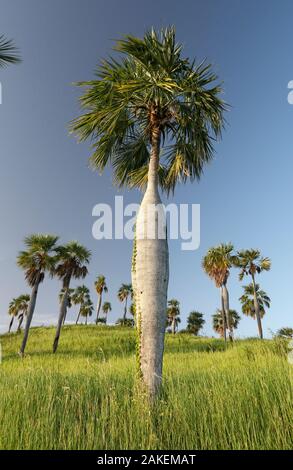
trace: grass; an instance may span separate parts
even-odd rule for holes
[[[16,333],[1,337],[3,361],[1,365],[0,388],[0,449],[9,449],[291,449],[293,444],[293,367],[287,362],[287,343],[274,341],[241,340],[226,349],[221,340],[192,337],[188,335],[167,336],[164,366],[164,387],[160,398],[152,410],[142,396],[135,392],[134,382],[135,370],[135,343],[134,332],[125,328],[97,326],[66,326],[62,332],[59,351],[54,357],[51,352],[54,333],[54,328],[36,328],[31,331],[25,359],[21,360],[16,354],[22,337]]]

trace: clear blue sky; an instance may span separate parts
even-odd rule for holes
[[[62,241],[77,239],[93,251],[93,256],[86,282],[91,288],[97,273],[106,274],[109,287],[108,299],[113,305],[112,322],[121,315],[123,308],[116,299],[120,283],[130,281],[131,241],[95,241],[91,234],[93,205],[100,202],[113,203],[117,190],[112,186],[110,170],[100,177],[88,169],[89,144],[78,144],[67,132],[67,123],[78,114],[77,91],[72,85],[74,81],[91,79],[97,62],[111,51],[113,39],[127,33],[141,36],[147,28],[176,24],[178,41],[184,43],[186,56],[209,59],[224,82],[225,98],[232,106],[227,118],[228,123],[214,161],[206,170],[201,182],[178,187],[173,201],[201,204],[201,247],[196,252],[181,252],[179,242],[170,241],[171,277],[168,296],[180,299],[183,323],[188,313],[195,309],[206,314],[205,334],[211,334],[210,317],[219,305],[219,292],[201,270],[201,258],[209,247],[220,242],[232,241],[237,248],[256,247],[272,259],[272,271],[261,275],[259,281],[272,299],[272,306],[263,323],[266,335],[282,326],[293,325],[293,317],[291,297],[293,254],[291,249],[293,228],[291,212],[293,161],[293,107],[287,103],[287,84],[293,77],[292,31],[293,1],[187,0],[134,1],[102,0],[0,0],[0,33],[13,38],[21,50],[23,64],[0,70],[4,101],[0,106],[0,150],[1,160],[0,183],[0,317],[1,331],[8,325],[7,307],[11,298],[29,290],[25,283],[23,273],[16,267],[16,254],[23,246],[23,236],[33,232],[47,232],[59,234]],[[47,279],[40,289],[34,324],[57,321],[59,282]],[[240,311],[238,300],[242,290],[234,270],[229,279],[231,306]],[[256,322],[245,317],[241,322],[238,335],[244,336],[256,334]],[[127,202],[139,202],[140,194],[136,191],[121,191]]]

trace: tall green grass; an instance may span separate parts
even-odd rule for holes
[[[197,338],[187,335],[167,336],[164,366],[164,385],[161,397],[151,410],[143,396],[135,391],[135,343],[134,332],[128,329],[90,326],[64,327],[58,353],[54,357],[51,353],[54,329],[37,328],[31,331],[26,357],[23,361],[16,355],[20,342],[20,335],[12,334],[1,338],[3,359],[0,369],[0,449],[291,449],[293,444],[293,371],[287,360],[286,344],[274,341],[245,340],[226,348],[221,340]]]

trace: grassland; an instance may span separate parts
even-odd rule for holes
[[[226,348],[221,340],[192,337],[188,335],[167,336],[164,366],[164,386],[162,395],[154,408],[150,409],[143,397],[134,392],[135,360],[135,339],[133,331],[123,328],[87,326],[66,326],[63,330],[58,354],[52,355],[51,349],[54,333],[54,328],[36,328],[31,331],[25,359],[21,360],[17,355],[21,337],[15,333],[1,338],[3,360],[1,365],[0,386],[0,449],[291,449],[293,445],[293,368],[288,362],[286,343],[274,341],[242,340]]]

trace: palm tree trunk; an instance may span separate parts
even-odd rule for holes
[[[221,311],[222,315],[223,331],[223,337],[225,342],[227,341],[226,332],[226,322],[225,307],[224,302],[223,285],[221,288]]]
[[[165,215],[162,209],[158,188],[158,175],[160,140],[160,132],[158,128],[153,132],[152,141],[152,149],[149,166],[147,189],[144,195],[137,218],[136,229],[136,248],[135,261],[132,275],[135,288],[135,299],[138,323],[138,358],[140,375],[151,399],[155,398],[160,388],[162,380],[162,368],[166,320],[167,298],[167,292],[169,276],[169,261]],[[156,217],[154,210],[157,206],[158,214]]]
[[[19,321],[18,325],[17,332],[20,332],[24,317],[24,313],[22,313],[19,317]]]
[[[12,332],[11,331],[11,329],[13,325],[14,320],[14,316],[13,314],[10,322],[9,325],[8,333]]]
[[[226,283],[224,283],[223,286],[223,299],[225,314],[226,319],[226,323],[229,333],[229,340],[232,341],[233,341],[233,329],[230,320],[229,298],[229,295]]]
[[[124,312],[123,319],[125,323],[127,312],[127,302],[128,298],[127,296],[125,300]]]
[[[172,320],[172,333],[175,334],[176,332],[176,321],[174,317]]]
[[[88,315],[86,315],[85,324],[86,325],[87,325]]]
[[[78,315],[76,320],[76,324],[77,326],[81,313],[82,305],[80,305],[80,307]]]
[[[63,322],[66,315],[67,308],[68,302],[68,297],[70,281],[70,276],[64,283],[64,292],[62,300],[60,307],[58,322],[57,326],[54,340],[53,345],[53,352],[54,354],[57,350]]]
[[[259,304],[256,291],[255,279],[253,273],[252,276],[252,280],[254,292],[254,306],[257,322],[260,339],[263,339],[263,335],[262,324],[261,320]]]
[[[95,322],[97,325],[98,321],[100,312],[102,300],[102,292],[99,296],[99,299],[97,307],[97,311],[96,322]]]
[[[19,353],[21,357],[23,357],[26,345],[28,339],[29,331],[34,312],[35,308],[38,291],[39,283],[39,277],[38,277],[34,286],[33,286],[28,308],[28,313],[27,315],[23,338]]]

